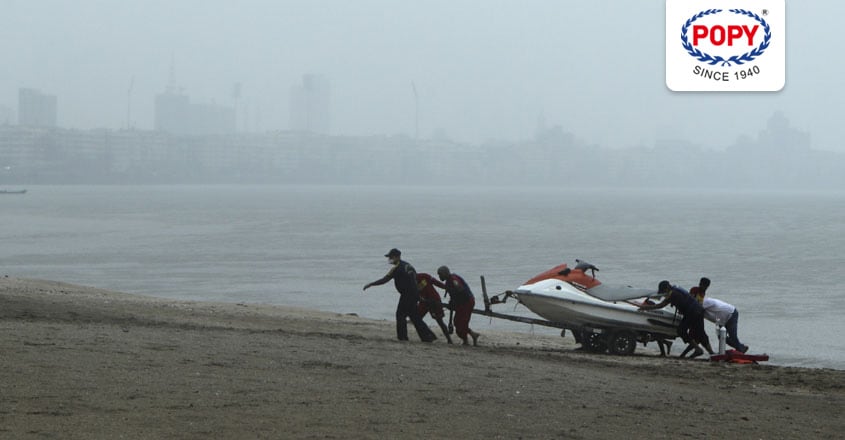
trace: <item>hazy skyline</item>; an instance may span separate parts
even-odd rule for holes
[[[722,149],[742,134],[756,134],[775,110],[782,110],[794,127],[810,132],[814,149],[844,151],[845,126],[839,122],[844,96],[836,81],[844,63],[831,55],[838,46],[833,26],[845,7],[834,1],[787,2],[786,86],[780,93],[682,94],[667,91],[664,73],[664,0],[567,2],[553,1],[428,2],[364,1],[177,1],[32,1],[4,0],[0,28],[0,48],[9,60],[0,71],[0,107],[16,108],[18,87],[32,87],[58,96],[58,125],[71,128],[120,128],[126,125],[127,90],[133,77],[132,120],[135,128],[152,129],[154,96],[167,86],[172,56],[175,61],[175,81],[197,102],[231,105],[233,85],[243,84],[238,113],[255,130],[288,129],[290,89],[307,73],[323,74],[332,84],[332,134],[414,134],[413,81],[420,95],[420,134],[426,137],[439,130],[457,141],[476,143],[491,139],[518,140],[532,137],[541,114],[549,126],[558,125],[584,139],[612,148],[653,143],[656,138],[675,137]]]

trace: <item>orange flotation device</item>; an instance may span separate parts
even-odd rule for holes
[[[740,364],[757,364],[757,362],[765,361],[769,361],[769,356],[765,354],[756,355],[743,353],[737,350],[726,350],[725,354],[717,354],[710,357],[710,361],[722,361]]]

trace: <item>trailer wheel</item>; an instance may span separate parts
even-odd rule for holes
[[[625,330],[618,330],[611,334],[608,348],[611,354],[620,355],[629,355],[634,353],[637,341],[637,336],[633,331]]]
[[[606,351],[608,347],[606,339],[604,334],[597,333],[587,330],[583,330],[581,337],[581,342],[583,347],[587,350],[591,352],[601,353]]]

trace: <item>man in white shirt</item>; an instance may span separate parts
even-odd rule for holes
[[[726,344],[743,353],[748,352],[748,346],[743,344],[739,341],[737,333],[738,319],[738,310],[732,305],[720,300],[714,298],[704,297],[702,304],[705,318],[719,326],[725,326],[727,333]]]

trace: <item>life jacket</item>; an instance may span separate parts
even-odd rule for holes
[[[447,291],[450,297],[450,304],[455,305],[463,304],[474,298],[474,296],[469,286],[463,278],[458,275],[453,273],[447,283]]]

